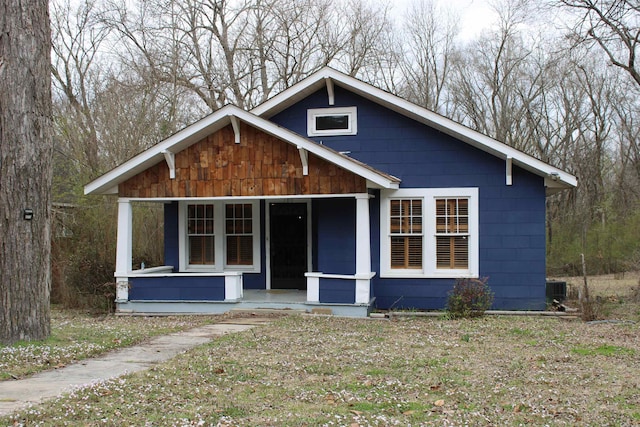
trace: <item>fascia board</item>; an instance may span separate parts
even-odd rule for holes
[[[376,171],[367,167],[352,159],[326,147],[318,144],[274,123],[264,119],[244,110],[238,109],[235,115],[243,121],[257,128],[262,131],[307,151],[342,168],[352,172],[383,188],[398,188],[399,184],[398,179]]]
[[[542,177],[557,176],[556,182],[564,184],[565,189],[577,186],[577,178],[567,172],[550,165],[516,149],[445,117],[405,100],[390,93],[335,70],[329,67],[325,67],[306,79],[280,93],[251,111],[252,113],[265,118],[269,118],[325,85],[324,80],[330,78],[337,84],[371,101],[440,131],[479,149],[502,159],[512,158],[514,163],[518,166]]]
[[[84,194],[108,194],[113,193],[113,187],[133,176],[164,160],[164,150],[178,152],[201,139],[208,134],[228,124],[228,111],[236,107],[226,106],[221,109],[185,128],[139,154],[84,186]]]
[[[273,123],[232,105],[228,105],[188,127],[178,132],[165,140],[143,152],[86,185],[84,189],[85,194],[113,194],[118,184],[156,164],[164,160],[164,151],[179,152],[211,133],[227,125],[230,121],[229,117],[234,116],[258,129],[286,142],[306,150],[326,160],[354,173],[383,188],[398,188],[399,180],[368,168],[351,159],[325,147],[317,144]]]

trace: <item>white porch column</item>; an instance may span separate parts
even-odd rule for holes
[[[356,269],[355,276],[360,277],[369,276],[371,273],[371,258],[370,229],[369,194],[358,194],[356,197]],[[370,280],[356,280],[356,287],[355,304],[361,303],[368,304],[370,301]]]
[[[118,199],[118,218],[117,237],[116,260],[116,270],[114,274],[117,283],[116,292],[116,300],[121,302],[128,301],[128,275],[132,268],[132,208],[129,199]]]

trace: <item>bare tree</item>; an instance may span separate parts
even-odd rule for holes
[[[576,37],[576,41],[580,43],[590,43],[598,45],[608,58],[611,64],[623,70],[629,74],[638,86],[640,83],[640,70],[636,62],[637,49],[640,44],[640,6],[636,0],[558,0],[561,5],[576,13],[577,21],[573,28],[573,32]]]
[[[453,107],[447,98],[447,87],[451,82],[453,70],[453,64],[458,58],[458,48],[456,42],[456,37],[459,31],[457,23],[460,18],[454,12],[441,8],[432,0],[419,0],[412,4],[405,18],[405,36],[406,40],[403,55],[405,59],[402,64],[402,74],[404,82],[402,93],[406,98],[433,111],[450,114]]]
[[[49,306],[51,269],[50,264],[51,241],[50,236],[50,191],[52,175],[51,164],[52,145],[51,130],[50,50],[51,46],[48,7],[48,1],[25,0],[21,2],[3,2],[0,8],[0,214],[3,219],[0,224],[0,343],[10,343],[19,340],[45,339],[50,333],[50,315]]]
[[[477,40],[466,47],[464,54],[467,59],[456,63],[456,81],[452,92],[458,118],[472,127],[499,140],[522,150],[528,151],[529,130],[521,126],[526,117],[528,105],[540,95],[534,83],[539,76],[539,70],[531,73],[536,40],[526,40],[521,28],[528,15],[526,4],[518,0],[505,2],[497,11],[500,17],[498,28],[485,33]]]
[[[93,176],[100,171],[98,148],[98,137],[91,103],[94,96],[93,89],[90,85],[91,79],[97,72],[94,64],[99,54],[100,47],[108,35],[108,29],[96,24],[95,13],[95,2],[89,1],[82,3],[76,8],[72,8],[69,0],[60,3],[52,2],[52,33],[53,43],[52,74],[54,83],[60,91],[66,101],[68,108],[62,120],[57,123],[66,127],[66,132],[76,132],[75,137],[66,139],[75,143],[69,148],[75,153],[74,157],[82,161]],[[68,127],[62,124],[67,121]]]

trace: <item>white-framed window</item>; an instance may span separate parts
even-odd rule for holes
[[[479,275],[478,188],[461,188],[423,189],[417,188],[382,192],[381,203],[381,236],[380,249],[381,277],[452,277],[475,277]]]
[[[214,204],[187,204],[187,243],[186,247],[188,252],[187,256],[189,264],[194,265],[215,265],[215,230]]]
[[[307,110],[307,128],[308,136],[326,136],[349,135],[357,135],[357,107],[339,107],[331,108],[311,109]]]
[[[179,216],[179,245],[180,271],[221,272],[227,270],[254,272],[260,272],[260,240],[259,219],[260,209],[258,201],[214,201],[194,202],[184,201],[180,203]]]

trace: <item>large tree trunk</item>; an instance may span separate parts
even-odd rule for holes
[[[3,0],[0,4],[0,342],[9,343],[19,340],[45,339],[50,333],[49,297],[50,293],[50,192],[52,176],[52,152],[50,66],[51,39],[47,0]],[[25,219],[25,208],[34,211],[32,220]]]

